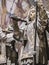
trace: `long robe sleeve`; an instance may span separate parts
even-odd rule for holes
[[[48,17],[44,8],[43,5],[38,5],[39,13],[39,19],[37,23],[37,31],[40,37],[42,38],[43,37],[43,33],[45,30],[47,26],[48,22],[47,19],[48,21]]]

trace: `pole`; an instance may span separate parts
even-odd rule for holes
[[[35,32],[34,43],[34,51],[36,51],[36,41],[37,33],[36,35],[37,29],[37,8],[38,10],[37,5],[37,1],[35,0],[35,1],[36,13],[35,25]],[[34,65],[36,65],[36,53],[34,56]]]
[[[2,8],[2,12],[1,16],[2,22],[1,20],[2,24],[1,25],[3,26],[1,26],[4,30],[6,25],[5,25],[6,13],[7,12],[6,5],[6,0],[2,0],[1,3]]]

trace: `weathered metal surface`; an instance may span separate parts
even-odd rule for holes
[[[46,10],[49,11],[49,0],[43,0],[43,4]]]
[[[0,60],[0,65],[2,63],[6,63],[6,45],[2,42],[0,42],[1,44],[0,43],[1,49]]]

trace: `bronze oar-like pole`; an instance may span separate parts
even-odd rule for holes
[[[36,14],[35,25],[35,32],[34,43],[34,51],[36,51],[36,41],[37,33],[36,35],[37,29],[37,8],[38,10],[37,5],[37,1],[36,0],[34,1],[35,3],[36,10]],[[34,65],[36,65],[36,53],[34,56]]]

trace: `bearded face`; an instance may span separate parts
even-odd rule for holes
[[[36,16],[36,12],[34,8],[29,12],[29,20],[32,21],[34,20]]]

